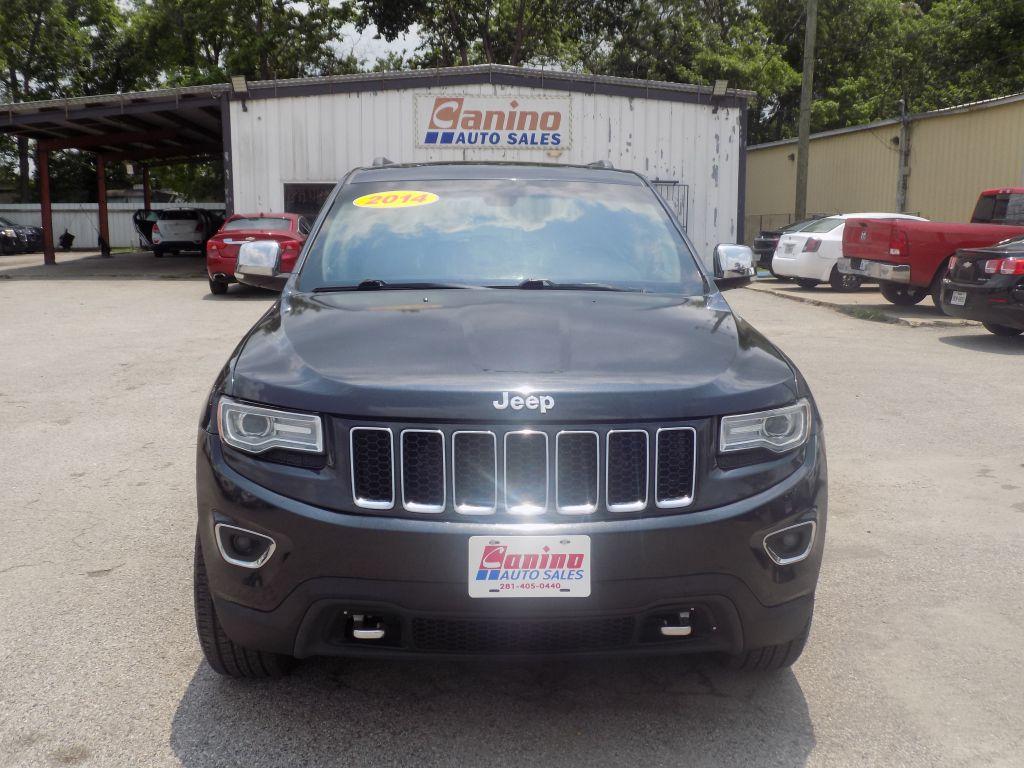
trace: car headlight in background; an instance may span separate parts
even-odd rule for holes
[[[793,405],[756,413],[726,416],[721,418],[720,440],[719,451],[725,453],[761,448],[780,453],[796,448],[805,443],[810,433],[811,419],[811,410],[809,402],[804,398]]]
[[[4,236],[10,237],[14,237],[16,234],[15,230],[10,228],[6,228],[1,230],[0,229],[0,233]]]
[[[243,451],[256,454],[277,448],[310,453],[323,453],[322,419],[316,415],[289,412],[245,404],[222,396],[218,409],[218,431],[226,444]]]

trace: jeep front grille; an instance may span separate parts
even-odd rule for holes
[[[351,482],[354,505],[379,512],[399,506],[408,513],[463,516],[505,514],[518,517],[553,515],[592,515],[602,512],[613,518],[658,509],[689,507],[695,497],[697,459],[695,427],[685,426],[601,429],[515,428],[479,429],[355,426],[349,430]]]

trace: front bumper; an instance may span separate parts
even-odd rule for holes
[[[911,270],[910,265],[896,264],[871,260],[843,257],[837,260],[837,266],[840,273],[857,275],[863,278],[883,282],[889,282],[903,284],[910,284]]]
[[[946,315],[1024,330],[1024,279],[1007,276],[997,276],[992,278],[983,285],[944,278],[942,283],[941,308]],[[966,302],[962,305],[955,305],[951,303],[952,294],[959,291],[966,294]]]
[[[807,463],[776,486],[739,502],[713,509],[640,519],[522,524],[426,520],[341,513],[298,502],[262,488],[226,465],[218,437],[201,430],[197,460],[199,535],[218,618],[230,638],[247,647],[299,656],[323,655],[508,654],[545,652],[596,653],[736,652],[789,641],[802,633],[810,619],[823,548],[827,506],[827,484],[823,440],[818,433]],[[592,591],[588,598],[527,598],[484,600],[469,598],[467,583],[468,537],[488,534],[589,535],[593,560]],[[219,521],[273,536],[278,546],[270,560],[256,571],[231,565],[219,555],[213,528]],[[764,535],[803,520],[817,521],[817,534],[807,558],[793,565],[776,566],[763,550]],[[684,610],[694,611],[694,634],[685,638],[664,638],[651,629],[663,617]],[[355,614],[379,616],[389,630],[383,641],[356,641],[350,626]],[[530,644],[536,638],[570,638],[570,647]]]

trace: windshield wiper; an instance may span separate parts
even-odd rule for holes
[[[529,278],[517,284],[509,285],[492,285],[487,287],[494,288],[537,290],[565,290],[588,291],[644,292],[640,288],[621,287],[603,283],[591,282],[557,282],[547,279]]]
[[[313,289],[313,293],[320,293],[350,291],[393,290],[459,289],[479,288],[480,286],[466,284],[434,282],[398,282],[394,283],[379,279],[368,279],[352,285],[329,285],[319,286]]]

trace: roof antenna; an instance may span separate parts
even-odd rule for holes
[[[372,164],[373,167],[382,167],[395,164],[394,162],[385,156],[378,156],[373,159]]]

